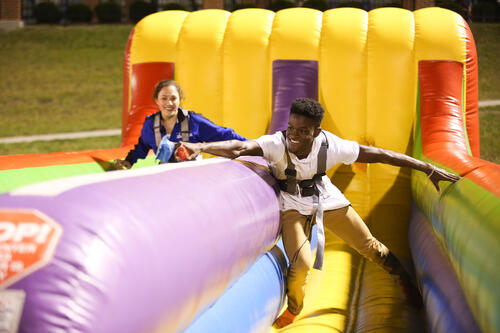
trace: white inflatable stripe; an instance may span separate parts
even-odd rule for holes
[[[186,168],[219,163],[228,162],[229,160],[225,158],[216,157],[188,162],[178,163],[168,163],[137,169],[112,171],[104,173],[83,175],[57,179],[45,182],[38,183],[18,188],[9,193],[13,196],[41,196],[50,197],[55,196],[79,186],[108,181],[146,175],[150,175],[159,173],[180,168]]]

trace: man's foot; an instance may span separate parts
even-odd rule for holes
[[[403,274],[397,277],[396,279],[400,288],[402,292],[405,297],[406,302],[417,309],[421,309],[423,306],[422,298],[418,290],[415,286],[410,279],[408,275],[403,273]]]
[[[399,261],[392,252],[389,252],[382,265],[385,270],[388,271],[397,283],[404,296],[407,303],[417,309],[421,309],[423,306],[423,302],[419,292],[417,288],[413,282],[410,276],[405,270]]]
[[[292,314],[287,308],[275,321],[275,326],[276,324],[277,328],[282,328],[289,325],[290,324],[295,320],[296,316],[297,315]]]

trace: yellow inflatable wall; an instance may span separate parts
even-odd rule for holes
[[[366,144],[412,154],[417,94],[417,65],[420,60],[434,59],[466,62],[465,23],[458,14],[439,8],[422,9],[415,12],[394,8],[381,8],[368,12],[352,8],[335,9],[324,12],[303,8],[293,8],[276,12],[260,9],[245,9],[231,13],[221,10],[204,10],[190,13],[182,11],[165,11],[148,16],[135,26],[130,47],[130,65],[152,62],[174,62],[174,76],[186,93],[182,107],[201,113],[216,123],[233,128],[242,135],[253,139],[266,133],[270,126],[272,106],[272,64],[274,60],[313,60],[318,62],[319,99],[326,111],[323,128],[339,136]],[[340,332],[360,331],[403,332],[420,331],[414,326],[416,313],[403,303],[399,291],[387,273],[366,262],[333,235],[329,234],[324,271],[313,273],[300,323],[308,322],[311,326],[293,325],[297,331],[311,332],[313,326],[316,332],[336,330]],[[333,182],[343,191],[377,238],[389,246],[401,260],[411,267],[407,235],[411,204],[410,171],[386,165],[354,165],[330,170]]]

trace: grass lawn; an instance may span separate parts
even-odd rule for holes
[[[0,31],[0,118],[0,137],[68,132],[118,128],[121,123],[123,57],[127,39],[132,27],[128,25],[85,25],[83,26],[30,26],[7,33]]]
[[[131,25],[77,25],[64,27],[60,26],[36,25],[6,33],[0,32],[0,137],[71,132],[117,128],[121,126],[123,56]],[[479,58],[479,100],[500,99],[500,24],[483,24],[475,23],[471,26],[477,46]],[[0,155],[113,148],[119,146],[120,137],[111,137],[10,144],[0,144]],[[481,144],[481,157],[500,164],[500,106],[480,109]]]
[[[121,136],[109,136],[107,137],[96,137],[81,139],[62,140],[44,141],[36,141],[24,143],[6,144],[0,144],[0,155],[10,155],[23,153],[24,154],[32,154],[56,152],[60,152],[65,151],[69,152],[86,150],[118,148],[121,143]]]
[[[479,76],[479,100],[500,100],[500,24],[489,24],[473,23],[471,27],[475,40],[478,54]],[[480,108],[479,112],[480,122],[480,136],[481,158],[500,164],[500,106],[488,107]]]
[[[500,106],[496,106],[490,107],[481,108],[479,113],[480,119],[480,153],[482,158],[496,163],[500,165]]]
[[[472,23],[471,28],[475,41],[478,55],[479,89],[479,100],[500,100],[500,24],[498,23],[494,24]]]

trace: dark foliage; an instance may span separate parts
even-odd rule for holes
[[[87,4],[83,3],[76,3],[68,5],[67,18],[72,22],[84,22],[89,23],[92,19],[93,13],[91,9]]]
[[[233,10],[233,11],[241,9],[250,8],[257,8],[256,4],[255,3],[241,2],[243,3],[236,4],[234,5]]]
[[[186,10],[186,8],[182,5],[178,3],[168,3],[161,9],[166,10]]]
[[[117,3],[112,1],[108,1],[110,2],[99,3],[94,9],[99,22],[102,23],[116,23],[121,22],[122,13],[121,6]]]
[[[129,12],[129,17],[132,22],[135,23],[139,22],[142,18],[155,12],[154,6],[152,3],[140,0],[134,2],[130,5]]]
[[[277,11],[284,9],[296,7],[294,3],[292,1],[288,0],[275,0],[271,2],[268,8],[268,9],[276,12]]]
[[[346,7],[350,7],[364,9],[363,4],[359,1],[344,1],[346,2],[342,2],[338,3],[337,7],[335,8]]]
[[[329,9],[330,9],[329,5],[326,0],[307,0],[303,3],[302,7],[316,9],[321,11],[325,11]]]
[[[41,2],[35,6],[34,11],[34,15],[38,23],[57,23],[61,20],[62,14],[60,8],[55,4],[51,2]]]

